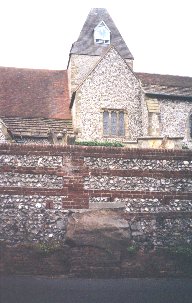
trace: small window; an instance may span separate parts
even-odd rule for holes
[[[124,137],[125,135],[125,115],[124,111],[120,110],[109,110],[107,109],[103,111],[103,135],[106,136],[113,136]]]
[[[104,21],[101,21],[96,27],[94,30],[94,40],[96,44],[110,44],[110,31],[106,24],[105,25]]]

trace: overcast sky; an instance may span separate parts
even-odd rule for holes
[[[134,57],[134,71],[179,75],[192,76],[192,0],[120,0],[116,1],[112,0],[71,0],[0,0],[0,66],[6,66],[51,69],[65,69],[68,61],[68,56],[72,43],[76,41],[87,16],[91,8],[96,7],[106,7]]]

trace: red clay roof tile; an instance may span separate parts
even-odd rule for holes
[[[0,67],[0,110],[1,116],[12,117],[34,118],[35,117],[66,119],[71,119],[71,114],[69,108],[70,99],[69,101],[68,76],[66,70],[60,70],[56,71],[52,70],[25,69],[5,67]]]

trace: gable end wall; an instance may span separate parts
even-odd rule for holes
[[[88,141],[94,140],[101,141],[111,140],[115,141],[124,141],[132,139],[132,140],[142,135],[142,118],[141,105],[142,93],[140,83],[132,71],[114,48],[111,48],[94,69],[80,87],[77,92],[73,112],[73,120],[75,125],[79,132],[78,139]],[[124,110],[126,114],[125,119],[126,136],[123,138],[103,138],[102,121],[102,110],[107,108],[108,109],[115,109]]]

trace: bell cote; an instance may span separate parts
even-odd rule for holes
[[[108,27],[107,26],[104,21],[101,21],[94,29],[94,43],[96,44],[103,45],[101,44],[105,45],[109,45],[110,43],[110,31]]]

